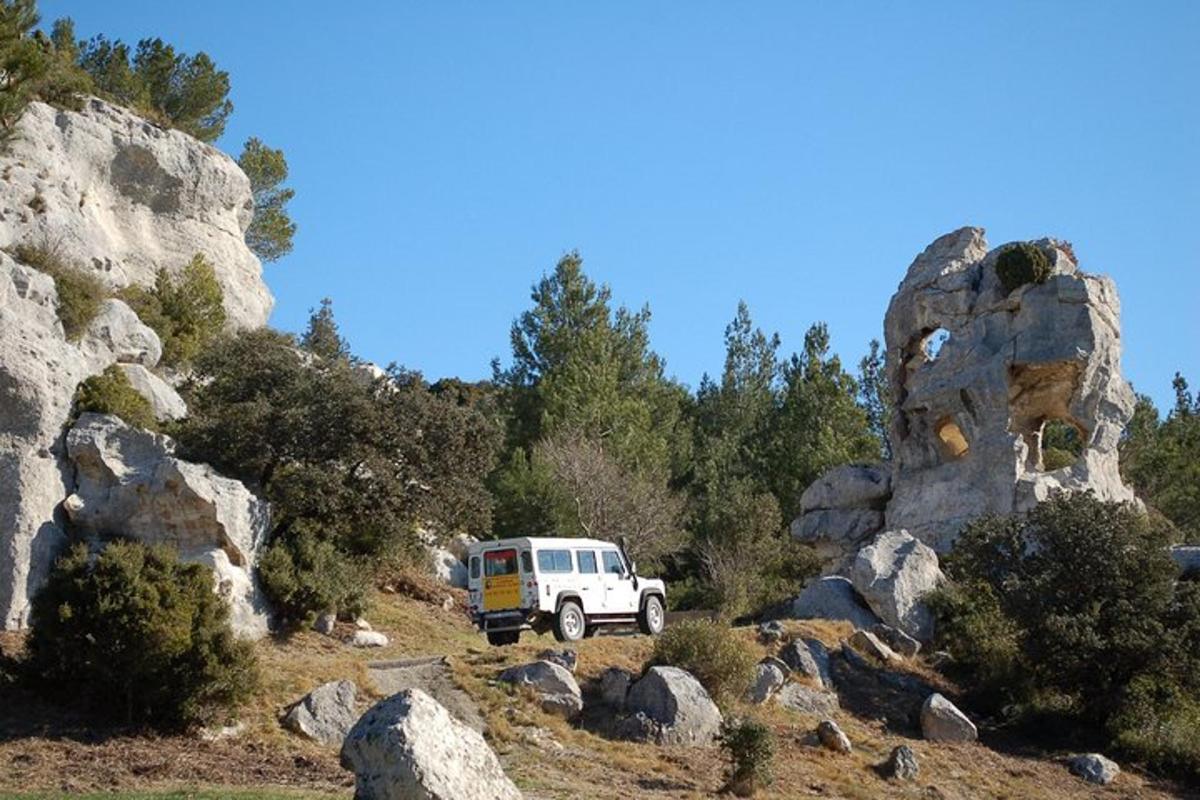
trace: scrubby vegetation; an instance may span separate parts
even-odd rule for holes
[[[154,288],[131,286],[121,292],[121,296],[137,313],[143,322],[155,330],[161,340],[163,353],[161,362],[164,366],[181,367],[188,365],[222,330],[226,317],[222,302],[223,293],[212,266],[202,254],[197,254],[176,277],[163,268],[157,271]]]
[[[772,765],[775,753],[775,735],[769,726],[757,721],[748,719],[728,721],[723,725],[719,744],[731,760],[731,765],[726,790],[738,796],[745,797],[753,796],[760,789],[771,785],[774,780]]]
[[[107,298],[108,292],[100,281],[82,269],[67,264],[53,247],[45,244],[26,244],[15,245],[11,255],[18,261],[51,276],[54,280],[58,299],[57,312],[68,340],[77,342],[98,313],[103,300]]]
[[[329,609],[348,616],[361,611],[371,575],[420,557],[416,528],[428,524],[443,532],[487,528],[492,504],[482,480],[493,465],[494,439],[492,429],[478,412],[432,393],[419,374],[393,369],[387,380],[367,382],[346,356],[326,357],[301,348],[293,337],[265,329],[219,339],[197,359],[186,393],[191,416],[175,431],[186,455],[244,481],[273,504],[271,543],[260,567],[265,588],[289,621],[296,624]],[[312,326],[334,325],[332,335],[340,340],[331,316],[314,315]]]
[[[995,270],[1008,294],[1023,285],[1044,283],[1050,277],[1052,265],[1044,252],[1034,244],[1022,242],[1009,245],[998,256],[995,263]]]
[[[26,669],[34,681],[57,699],[71,698],[120,723],[175,728],[218,720],[255,689],[256,667],[250,646],[235,640],[228,626],[228,607],[213,591],[213,575],[206,566],[180,563],[171,549],[114,540],[96,557],[81,543],[61,558],[33,604]]]
[[[1024,517],[983,519],[967,526],[944,566],[955,583],[935,597],[939,645],[948,649],[961,676],[970,683],[976,706],[1043,729],[1107,731],[1114,742],[1154,765],[1180,767],[1200,776],[1200,741],[1182,734],[1198,710],[1194,698],[1200,687],[1200,583],[1178,580],[1178,571],[1167,553],[1168,530],[1127,505],[1102,503],[1089,494],[1055,496]]]
[[[135,390],[120,366],[113,364],[99,374],[86,379],[77,389],[74,404],[75,414],[90,412],[115,415],[133,427],[152,431],[157,430],[158,426],[151,403]]]
[[[691,673],[706,689],[718,705],[726,706],[742,696],[749,686],[755,662],[754,656],[732,631],[728,624],[699,619],[681,621],[667,627],[655,642],[653,653],[646,666],[665,665],[678,667]]]

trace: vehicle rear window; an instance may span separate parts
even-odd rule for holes
[[[569,550],[540,550],[537,555],[539,571],[546,573],[568,573],[572,571],[572,564]]]
[[[624,570],[620,555],[615,551],[603,551],[602,555],[603,559],[604,571],[609,574],[624,575]]]
[[[578,564],[578,572],[585,574],[593,574],[597,573],[597,563],[594,551],[577,551],[576,556]]]
[[[527,574],[531,574],[534,572],[533,567],[532,559],[530,551],[526,550],[527,551],[521,551],[521,559],[522,571]]]
[[[469,567],[471,579],[478,579],[480,576],[480,560],[478,556],[472,556],[470,559],[470,565]]]
[[[504,576],[517,573],[517,551],[513,549],[488,551],[484,555],[486,577]]]

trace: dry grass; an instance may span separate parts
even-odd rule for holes
[[[476,701],[488,725],[488,737],[510,775],[530,799],[585,798],[597,800],[712,797],[723,784],[725,766],[718,748],[681,748],[613,741],[542,712],[532,696],[495,681],[504,667],[532,660],[540,650],[558,646],[551,637],[526,634],[518,646],[492,649],[468,624],[460,601],[453,610],[398,594],[381,594],[370,616],[373,626],[391,637],[390,647],[358,651],[328,637],[305,632],[285,641],[267,640],[257,646],[265,680],[259,698],[241,715],[247,729],[239,738],[205,743],[192,738],[128,736],[88,742],[87,737],[5,736],[0,743],[0,791],[184,791],[178,797],[214,798],[351,797],[351,777],[337,766],[336,752],[302,741],[278,727],[283,708],[323,681],[349,677],[364,688],[364,704],[372,700],[366,665],[369,661],[449,654],[453,680]],[[1058,761],[999,753],[981,745],[946,745],[927,742],[843,710],[836,718],[854,744],[854,752],[846,757],[812,746],[811,733],[819,719],[771,704],[759,707],[737,704],[733,712],[757,717],[773,728],[778,740],[774,783],[760,798],[1003,798],[1037,800],[1065,798],[1161,798],[1184,795],[1182,789],[1153,783],[1127,770],[1111,786],[1100,790],[1073,778]],[[639,671],[653,645],[643,636],[603,635],[580,643],[578,677],[585,687],[611,665]],[[922,771],[918,781],[904,785],[882,779],[875,768],[901,742],[916,750]],[[851,633],[849,626],[824,622],[788,622],[788,635],[818,638],[833,648]],[[753,628],[736,631],[757,658],[778,649],[755,641]],[[905,668],[940,688],[946,684],[917,658]],[[211,789],[216,786],[269,789],[268,794]],[[316,794],[278,794],[302,789]]]

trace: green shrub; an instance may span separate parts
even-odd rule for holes
[[[266,549],[259,561],[258,570],[264,590],[272,600],[274,609],[285,627],[293,627],[310,623],[317,615],[330,611],[349,617],[359,617],[366,609],[366,590],[369,585],[368,575],[348,556],[329,541],[320,539],[315,533],[306,531],[291,536],[278,538]]]
[[[235,639],[228,625],[228,606],[213,591],[213,572],[199,564],[181,564],[171,549],[115,540],[93,559],[84,544],[76,545],[58,561],[48,580],[33,601],[26,667],[31,680],[56,698],[77,700],[119,722],[176,728],[214,721],[249,695],[256,685],[257,673],[251,646]]]
[[[1169,700],[1178,696],[1194,697],[1200,686],[1200,585],[1181,580],[1167,552],[1168,530],[1128,505],[1101,502],[1089,493],[1053,496],[1024,517],[982,519],[966,527],[944,565],[954,584],[934,597],[939,644],[953,653],[956,668],[977,702],[1004,710],[1021,722],[1058,720],[1075,729],[1108,730],[1118,744],[1160,766],[1200,765],[1184,745],[1187,722],[1196,709]],[[1149,747],[1154,740],[1162,743],[1161,752]]]
[[[1200,701],[1184,692],[1175,682],[1147,675],[1137,677],[1126,690],[1119,710],[1109,722],[1108,728],[1117,746],[1134,757],[1152,765],[1179,773],[1200,777]]]
[[[100,281],[83,270],[67,265],[54,249],[46,245],[19,244],[13,248],[12,255],[18,261],[51,276],[54,280],[58,299],[57,312],[68,340],[77,341],[98,313],[102,302],[108,295],[108,291]]]
[[[77,414],[92,412],[117,416],[133,427],[154,431],[159,428],[151,403],[135,390],[122,369],[117,365],[111,365],[103,373],[88,378],[78,387],[75,398],[75,410]]]
[[[775,738],[773,732],[766,724],[753,720],[727,722],[723,724],[719,742],[731,761],[731,765],[726,790],[743,797],[753,796],[758,789],[771,785],[774,779],[772,765],[775,753]]]
[[[1045,282],[1051,274],[1052,266],[1048,258],[1041,249],[1030,243],[1015,243],[1007,247],[998,255],[995,265],[996,272],[1008,294],[1021,286],[1032,283],[1040,284]]]
[[[223,293],[212,266],[201,254],[197,254],[177,277],[173,277],[164,269],[157,272],[154,288],[150,289],[134,286],[123,290],[122,297],[159,336],[163,348],[162,363],[167,366],[187,366],[221,331],[227,318],[222,304]]]
[[[686,620],[667,627],[655,642],[654,650],[647,666],[666,665],[678,667],[689,672],[700,682],[719,705],[726,706],[746,692],[752,678],[755,659],[744,643],[739,640],[728,625],[704,620]]]

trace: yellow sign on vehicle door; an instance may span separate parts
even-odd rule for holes
[[[484,552],[484,579],[483,606],[485,611],[491,611],[518,608],[520,604],[520,577],[518,569],[518,557],[515,548]]]

